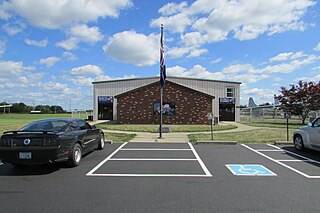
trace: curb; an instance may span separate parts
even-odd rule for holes
[[[276,141],[275,140],[274,145],[291,145],[294,143],[290,141]]]
[[[222,145],[236,145],[237,143],[237,141],[198,141],[194,144],[207,144]]]

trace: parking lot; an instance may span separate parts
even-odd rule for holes
[[[314,151],[297,152],[291,145],[278,146],[262,144],[217,145],[209,144],[194,145],[189,143],[120,143],[107,145],[104,150],[91,153],[84,157],[80,166],[73,168],[67,168],[63,164],[31,167],[29,168],[17,169],[8,164],[0,165],[0,175],[1,187],[0,191],[1,207],[1,212],[150,212],[315,212],[319,212],[320,206],[319,200],[320,182],[320,160],[319,153]]]

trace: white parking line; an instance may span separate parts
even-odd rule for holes
[[[88,175],[87,173],[87,176],[93,176],[100,177],[98,176],[107,177],[209,177],[206,175],[202,175],[194,174],[196,175],[190,174],[92,174]]]
[[[158,158],[154,159],[150,158],[113,158],[108,161],[197,161],[197,159],[162,159]]]
[[[244,147],[266,158],[289,169],[307,178],[313,179],[317,179],[320,178],[320,176],[311,176],[300,171],[292,167],[281,162],[282,160],[278,160],[274,159],[271,157],[252,148],[244,144],[240,144]],[[320,164],[320,162],[318,161],[313,160],[304,156],[302,156],[298,154],[285,150],[282,149],[278,147],[273,145],[267,144],[268,145],[279,150],[284,152],[289,153],[296,156],[306,160],[305,162],[314,162]]]
[[[209,171],[206,167],[205,165],[195,150],[191,143],[188,143],[188,144],[192,150],[194,154],[198,160],[198,161],[205,173],[208,177],[212,177],[211,173]]]
[[[85,175],[88,176],[93,176],[116,177],[212,177],[211,173],[209,171],[191,144],[192,143],[188,143],[190,149],[163,149],[141,148],[123,148],[127,143],[122,144],[122,145],[106,158],[90,171]],[[108,161],[197,161],[200,165],[205,174],[94,174],[101,166],[107,162]],[[116,153],[120,151],[125,151],[192,151],[193,155],[197,158],[192,159],[160,158],[112,158]]]
[[[124,148],[120,150],[127,151],[191,151],[191,149],[156,149],[140,148]]]
[[[86,174],[88,176],[92,175],[95,171],[99,168],[106,162],[111,159],[111,157],[117,153],[120,149],[128,143],[129,142],[127,142],[123,144],[111,154],[105,159],[101,162],[99,164]]]

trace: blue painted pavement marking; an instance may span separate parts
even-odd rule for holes
[[[268,169],[262,165],[254,164],[227,164],[226,166],[234,175],[239,176],[276,176],[278,175]]]

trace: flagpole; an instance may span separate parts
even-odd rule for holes
[[[160,121],[159,134],[159,138],[162,138],[162,125],[163,119],[162,121],[163,117],[163,88],[164,87],[160,86]]]
[[[159,138],[162,138],[162,131],[163,115],[163,85],[161,83],[161,79],[160,81],[160,117],[159,134]],[[161,24],[161,30],[160,47],[161,45],[160,49],[161,53],[160,51],[160,80],[162,76],[161,68],[163,61],[161,61],[163,56],[163,48],[162,50],[163,46],[163,24]]]

